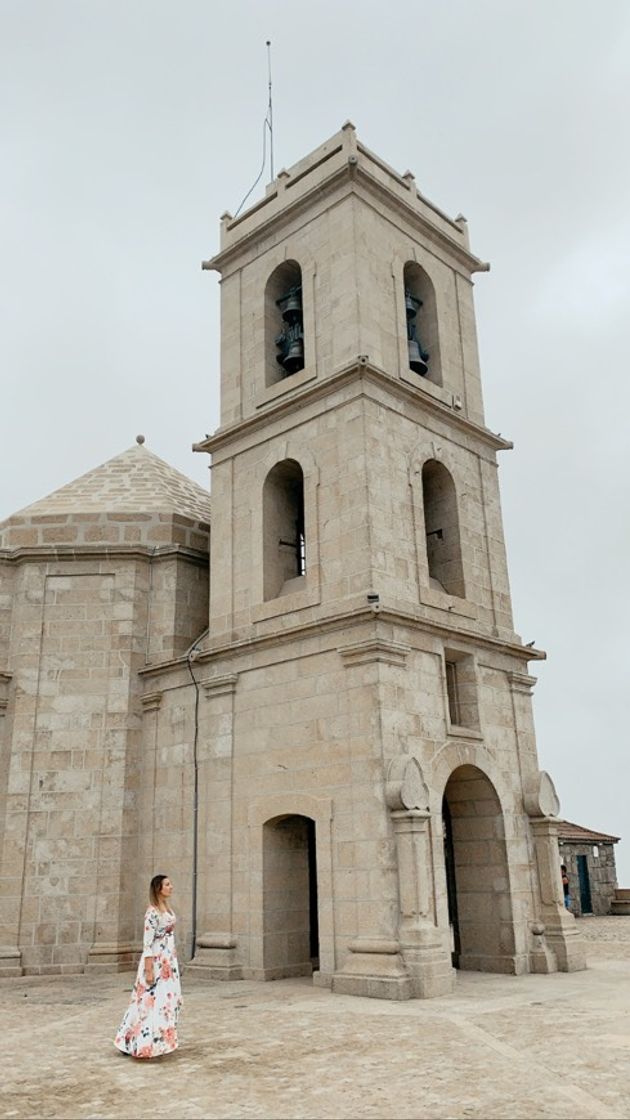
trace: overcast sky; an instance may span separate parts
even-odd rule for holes
[[[617,851],[621,884],[630,887],[628,700],[628,347],[630,5],[624,0],[433,1],[315,0],[309,3],[179,0],[0,0],[1,210],[0,324],[2,473],[0,519],[123,450],[142,432],[150,449],[207,486],[207,458],[190,452],[191,444],[218,425],[218,282],[199,265],[218,248],[218,215],[234,211],[259,171],[266,100],[266,37],[273,40],[276,169],[292,164],[352,118],[361,139],[401,172],[412,169],[422,192],[448,212],[468,216],[473,250],[493,267],[476,278],[476,303],[488,426],[515,441],[516,449],[501,455],[502,496],[517,630],[549,653],[548,663],[538,666],[535,706],[540,763],[553,774],[567,819],[625,836]]]

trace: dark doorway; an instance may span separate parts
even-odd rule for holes
[[[512,973],[516,965],[512,903],[502,807],[496,789],[486,774],[472,765],[464,764],[455,769],[447,782],[444,793],[445,872],[448,892],[449,919],[453,933],[452,949],[454,967],[464,970]]]
[[[580,895],[580,909],[583,914],[589,914],[593,912],[588,864],[586,855],[577,855],[577,867]]]
[[[305,818],[307,823],[308,860],[309,880],[309,908],[310,930],[310,948],[311,962],[314,970],[319,969],[319,935],[318,912],[317,877],[317,868],[315,822],[309,818]]]
[[[451,958],[453,967],[458,968],[461,948],[459,929],[457,903],[457,893],[455,871],[455,856],[453,843],[452,824],[450,809],[445,796],[442,805],[444,852],[447,888],[448,908],[449,923],[451,928],[452,942]]]
[[[263,963],[265,978],[272,979],[310,974],[319,967],[319,942],[315,821],[302,815],[287,815],[267,821],[263,827]]]

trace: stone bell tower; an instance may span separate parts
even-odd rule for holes
[[[210,633],[197,656],[206,697],[200,721],[200,846],[195,966],[216,977],[272,978],[307,973],[335,991],[400,999],[448,992],[457,967],[514,973],[584,967],[573,919],[563,908],[554,820],[559,808],[551,780],[538,770],[527,663],[540,656],[514,634],[497,480],[496,453],[512,445],[485,428],[470,276],[488,267],[470,252],[465,218],[451,219],[420,195],[412,174],[399,175],[360,143],[351,124],[270,184],[264,199],[236,219],[224,214],[220,252],[203,267],[220,271],[222,292],[221,427],[195,449],[212,453]]]

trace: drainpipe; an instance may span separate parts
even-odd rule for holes
[[[197,891],[198,869],[198,827],[199,805],[199,774],[198,751],[199,715],[199,685],[192,669],[192,662],[198,656],[198,647],[208,632],[205,632],[195,641],[189,649],[186,656],[188,669],[195,689],[193,751],[193,844],[192,867],[191,932],[191,959],[195,956],[197,921]]]

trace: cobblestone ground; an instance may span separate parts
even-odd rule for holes
[[[568,975],[505,977],[461,973],[453,996],[401,1004],[331,995],[303,980],[268,983],[186,984],[179,1052],[144,1064],[117,1054],[110,1041],[127,1004],[132,975],[1,981],[5,1029],[0,1115],[6,1118],[126,1118],[140,1120],[155,1118],[265,1118],[271,1120],[390,1118],[449,1120],[472,1118],[578,1120],[630,1119],[630,917],[585,919],[579,924],[587,943],[589,971]]]

